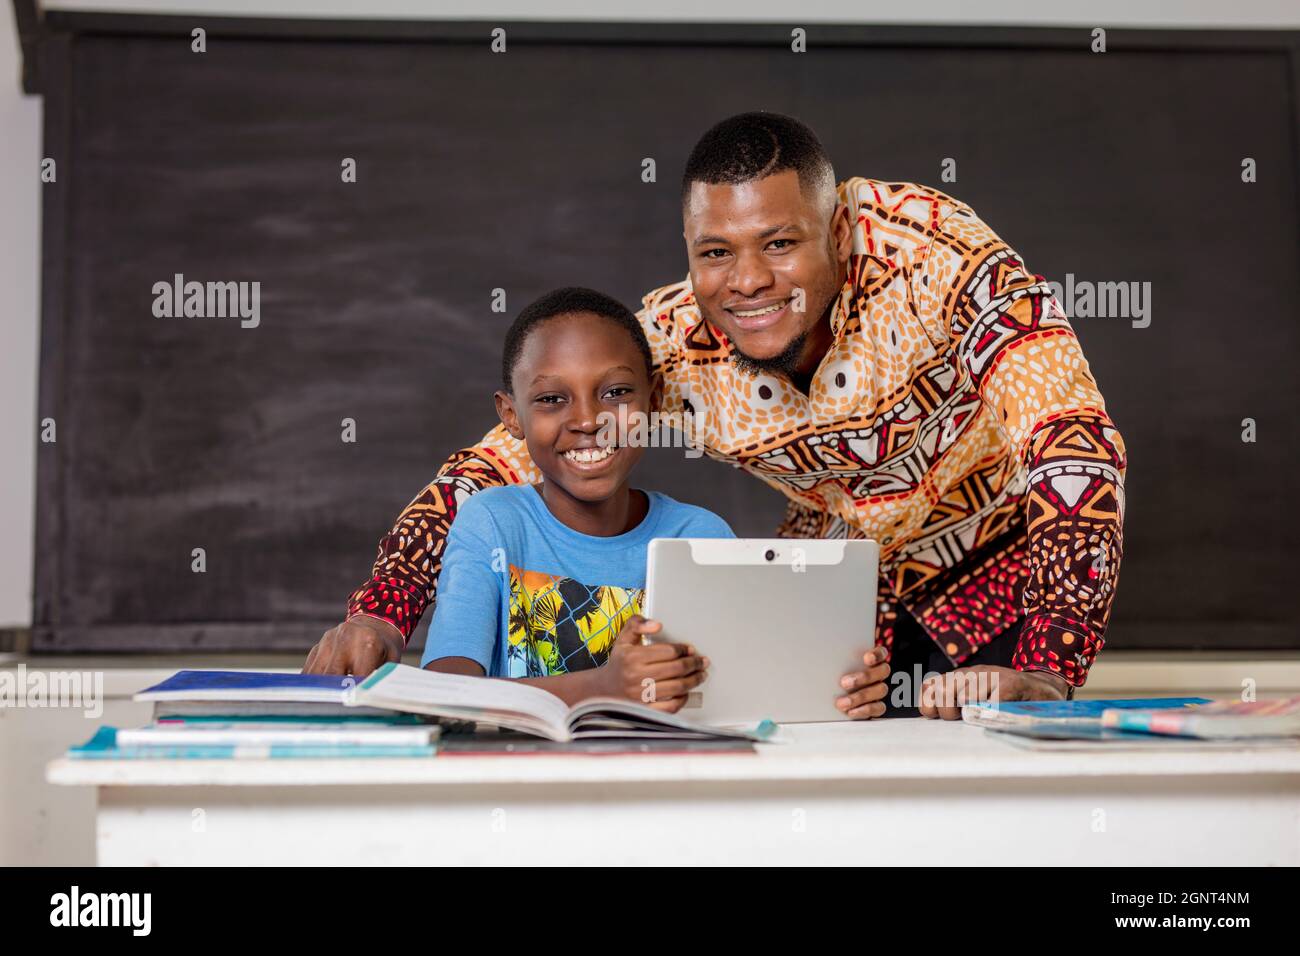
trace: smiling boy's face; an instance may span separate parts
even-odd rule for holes
[[[549,483],[559,487],[572,497],[585,502],[605,501],[623,488],[628,475],[643,453],[642,447],[600,447],[597,435],[601,433],[602,411],[617,416],[620,406],[627,406],[628,413],[649,414],[659,382],[648,375],[643,355],[626,329],[608,319],[589,313],[572,313],[548,319],[529,331],[512,373],[513,395],[499,390],[495,396],[499,417],[513,437],[526,441],[530,456]]]

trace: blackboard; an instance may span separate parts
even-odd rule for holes
[[[550,287],[590,284],[635,305],[644,292],[685,275],[677,186],[689,146],[718,118],[755,107],[797,115],[819,132],[840,174],[930,183],[967,201],[1042,274],[1057,280],[1151,282],[1151,323],[1078,317],[1075,326],[1130,453],[1126,553],[1109,643],[1119,648],[1300,648],[1289,558],[1295,549],[1300,275],[1298,270],[1296,34],[1110,32],[1106,53],[1093,52],[1090,31],[809,27],[807,53],[791,52],[789,27],[508,25],[506,53],[489,50],[491,24],[289,24],[278,21],[207,21],[206,53],[193,52],[188,19],[54,15],[43,61],[47,154],[59,165],[45,192],[40,416],[55,420],[57,440],[39,445],[35,648],[43,651],[304,650],[341,615],[347,594],[368,575],[376,541],[449,453],[490,427],[501,336],[515,310]],[[741,534],[768,535],[784,511],[780,496],[732,468],[651,452],[640,482],[720,511]],[[154,286],[179,274],[187,280],[260,282],[260,321],[156,317]],[[492,312],[493,289],[505,289],[508,313]],[[341,179],[344,159],[356,160],[356,183]],[[644,159],[655,159],[656,182],[641,181]],[[1244,159],[1254,159],[1258,181],[1242,182]],[[955,159],[956,182],[941,181],[944,159]],[[1256,441],[1241,440],[1245,418],[1256,421]],[[342,441],[344,419],[355,420],[356,442]],[[194,549],[203,548],[206,571],[194,572]]]

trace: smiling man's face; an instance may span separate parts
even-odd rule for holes
[[[806,194],[795,170],[787,170],[756,180],[734,185],[694,182],[683,208],[684,233],[695,296],[705,318],[722,330],[733,344],[744,365],[788,374],[813,372],[832,342],[827,313],[845,281],[852,242],[847,208]]]

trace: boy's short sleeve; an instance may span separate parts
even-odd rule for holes
[[[685,530],[681,536],[696,538],[735,538],[736,536],[726,521],[716,514],[703,509],[696,509]]]
[[[463,505],[448,534],[439,583],[439,594],[420,666],[443,657],[462,657],[477,661],[490,676],[499,635],[504,567],[504,554],[489,509],[474,497]]]

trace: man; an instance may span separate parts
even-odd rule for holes
[[[707,132],[690,155],[683,182],[682,212],[690,276],[647,295],[639,315],[665,383],[661,412],[694,414],[696,438],[711,457],[743,467],[790,498],[781,536],[873,538],[882,547],[877,642],[861,673],[844,677],[838,706],[851,717],[876,717],[901,708],[891,690],[919,670],[943,673],[909,701],[925,715],[957,719],[962,702],[996,693],[1000,699],[1061,699],[1080,686],[1103,643],[1121,556],[1125,451],[1069,323],[1047,285],[963,203],[927,187],[851,178],[836,186],[832,166],[813,133],[793,118],[752,112],[727,119]],[[372,579],[351,595],[346,622],[326,633],[307,658],[308,672],[363,673],[396,658],[433,597],[445,535],[460,503],[482,487],[537,480],[525,447],[499,428],[452,456],[381,541]]]

